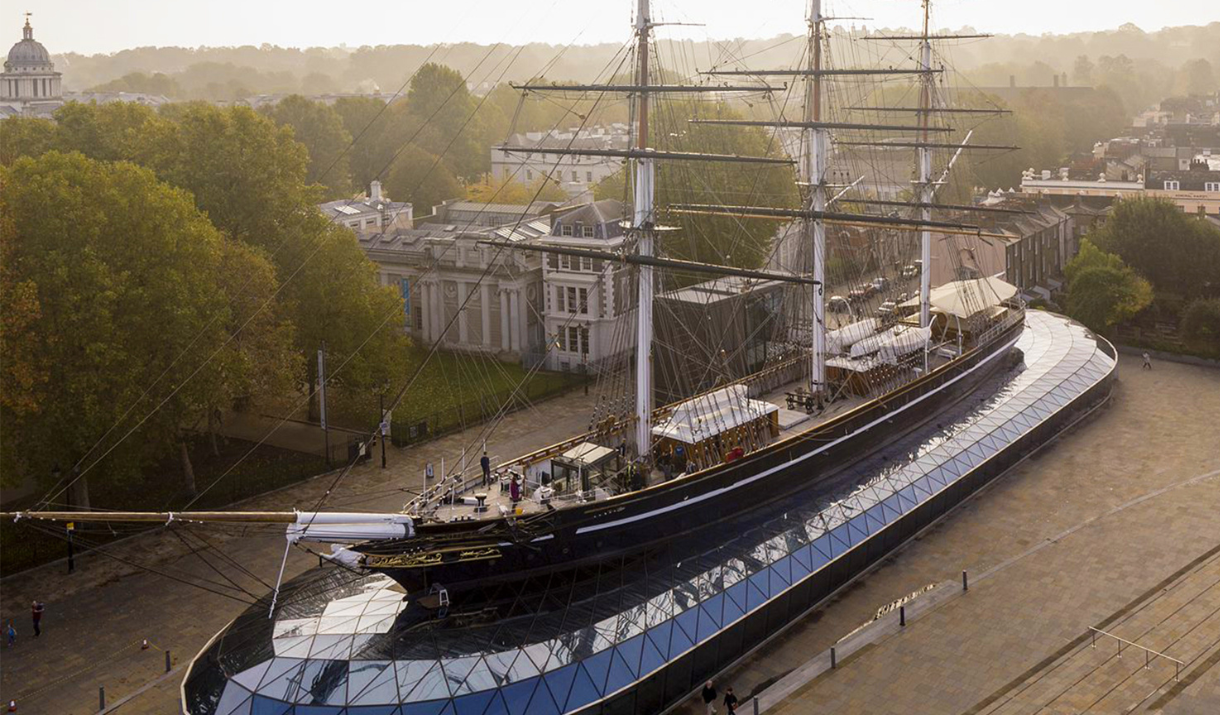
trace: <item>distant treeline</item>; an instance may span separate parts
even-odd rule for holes
[[[461,72],[478,94],[500,82],[521,80],[540,75],[586,82],[618,72],[624,45],[608,44],[567,47],[538,43],[517,47],[465,43],[440,47],[404,45],[351,48],[283,48],[270,45],[208,48],[144,47],[106,55],[87,56],[70,53],[56,57],[68,88],[81,90],[94,88],[156,92],[180,99],[222,100],[263,93],[392,92],[427,61],[440,62]],[[1128,79],[1124,101],[1131,112],[1168,94],[1216,88],[1214,68],[1220,68],[1220,21],[1208,25],[1168,28],[1147,34],[1131,24],[1112,31],[1039,36],[1001,34],[986,40],[955,42],[942,58],[978,86],[1007,85],[1011,76],[1022,86],[1049,86],[1065,73],[1072,84],[1103,83],[1113,76]],[[789,67],[803,50],[800,36],[783,35],[771,38],[714,42],[658,42],[660,61],[680,75],[713,65],[733,66],[737,57],[749,57],[750,67]],[[834,36],[831,52],[843,64],[906,56],[882,43],[851,43],[861,30],[840,30]],[[1196,66],[1180,72],[1190,60],[1207,60],[1207,73]]]

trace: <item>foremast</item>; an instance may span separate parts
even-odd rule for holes
[[[636,373],[636,450],[639,457],[646,459],[651,452],[652,364],[654,275],[652,266],[640,264],[638,275],[637,298],[638,306]],[[654,252],[654,167],[652,158],[639,157],[634,159],[634,188],[632,229],[637,238],[637,254],[642,257],[652,257]],[[636,18],[637,52],[636,84],[643,89],[649,86],[649,39],[651,31],[650,0],[638,0]],[[648,132],[649,92],[645,90],[639,93],[635,143],[637,151],[647,150]]]

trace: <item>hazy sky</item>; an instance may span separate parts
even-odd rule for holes
[[[140,46],[220,46],[272,44],[291,47],[505,41],[514,44],[532,41],[585,44],[626,39],[634,0],[393,0],[378,2],[343,2],[316,0],[5,0],[0,15],[0,40],[19,40],[23,12],[32,11],[36,37],[53,52],[110,52]],[[934,4],[935,25],[952,29],[966,25],[991,32],[1036,34],[1111,29],[1129,21],[1148,31],[1167,26],[1220,22],[1220,3],[1215,0],[941,0]],[[808,0],[653,0],[654,18],[672,22],[697,22],[706,26],[662,28],[666,35],[706,39],[771,36],[785,32],[801,34]],[[824,0],[829,15],[872,18],[855,24],[915,27],[919,17],[920,0]]]

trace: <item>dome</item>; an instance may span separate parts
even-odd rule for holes
[[[42,44],[33,39],[32,28],[28,21],[23,29],[23,39],[13,45],[8,54],[6,63],[6,69],[15,69],[19,67],[42,67],[51,65],[50,54]]]

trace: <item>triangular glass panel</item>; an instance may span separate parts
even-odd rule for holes
[[[593,679],[585,669],[583,662],[577,669],[577,674],[563,711],[568,712],[573,711],[598,700],[602,697],[602,692],[593,681]],[[608,672],[609,653],[606,653],[607,667]]]
[[[483,715],[491,702],[493,696],[498,696],[498,692],[493,690],[469,694],[461,697],[455,698],[454,703],[455,715]]]
[[[666,660],[662,652],[649,636],[644,637],[639,670],[641,677],[645,677],[665,664]]]
[[[541,686],[535,694],[533,702],[537,702],[548,691],[554,703],[560,712],[565,712],[565,705],[578,670],[579,665],[569,665],[557,670],[546,673],[543,677],[545,689]],[[533,703],[529,712],[533,715]]]
[[[252,704],[251,715],[284,715],[292,709],[293,704],[260,696],[254,696]]]
[[[526,715],[532,698],[541,678],[531,678],[531,679],[505,686],[500,691],[503,698],[508,715]]]
[[[607,681],[604,687],[604,692],[608,694],[613,693],[624,687],[628,686],[636,680],[636,672],[626,663],[621,654],[616,651],[612,659]]]

